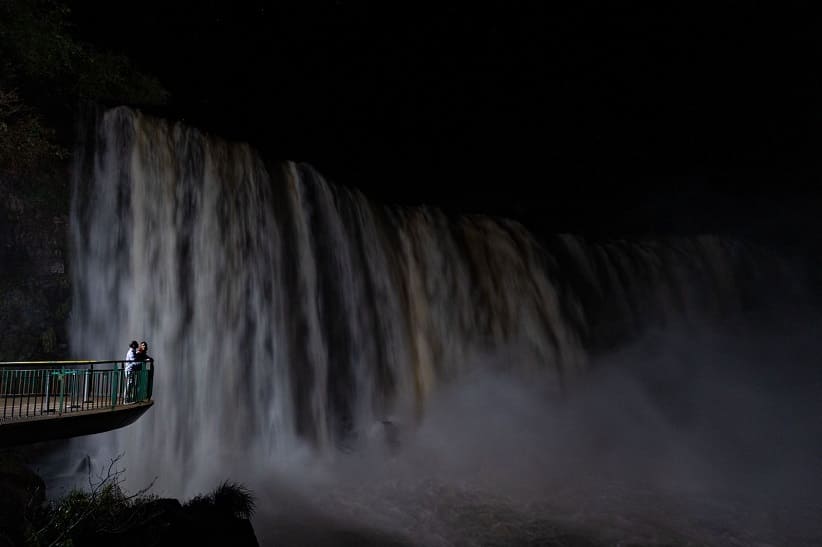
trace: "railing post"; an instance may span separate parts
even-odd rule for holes
[[[113,410],[115,408],[120,388],[119,381],[121,374],[123,363],[119,362],[115,364],[115,366],[112,371],[112,379],[111,404]]]
[[[8,388],[7,371],[3,369],[2,373],[2,377],[3,395],[4,399],[3,412],[3,418],[5,418],[7,410],[8,392]]]
[[[25,415],[29,416],[30,409],[31,403],[31,393],[33,388],[34,380],[34,370],[30,370],[26,372],[26,385],[25,389],[26,403],[26,411]],[[21,395],[21,404],[22,402],[22,393]]]
[[[84,380],[83,397],[83,403],[86,404],[93,402],[89,398],[89,391],[93,377],[94,366],[95,365],[91,364],[89,369],[86,369],[85,374]]]
[[[153,359],[146,362],[149,367],[148,370],[147,381],[147,385],[146,400],[150,400],[152,398],[153,390],[154,365]]]
[[[50,412],[50,387],[51,371],[47,369],[44,371],[45,377],[45,400],[43,406],[41,410],[41,414]]]
[[[58,415],[61,415],[63,412],[65,401],[64,399],[65,395],[65,386],[63,366],[61,365],[58,373],[59,389],[59,400]]]

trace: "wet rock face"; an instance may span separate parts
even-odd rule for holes
[[[66,358],[68,353],[66,322],[70,309],[71,296],[66,262],[67,258],[68,200],[63,190],[68,184],[68,176],[59,174],[34,174],[25,180],[0,174],[0,361]]]

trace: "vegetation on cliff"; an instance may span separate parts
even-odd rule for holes
[[[85,102],[143,105],[160,105],[167,101],[168,93],[155,78],[137,71],[126,57],[100,51],[73,38],[69,8],[54,0],[0,0],[0,135],[0,167],[5,173],[20,174],[43,170],[47,165],[67,159],[77,108]]]
[[[136,70],[128,58],[97,49],[74,38],[70,9],[57,0],[0,0],[0,264],[0,360],[59,359],[67,356],[66,321],[70,313],[70,281],[68,277],[66,235],[69,199],[70,158],[78,119],[90,104],[127,104],[135,106],[158,106],[168,101],[168,93],[155,78]]]

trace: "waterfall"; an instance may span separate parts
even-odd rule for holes
[[[756,278],[754,251],[744,244],[711,236],[634,241],[591,241],[567,234],[539,241],[517,222],[480,216],[451,217],[436,209],[388,207],[374,202],[357,191],[328,183],[309,166],[295,163],[267,163],[247,145],[229,143],[184,125],[151,118],[124,107],[101,113],[90,139],[78,153],[71,210],[74,304],[70,325],[72,353],[83,359],[116,359],[125,354],[129,340],[148,340],[150,354],[157,359],[153,409],[130,428],[92,438],[123,452],[134,483],[157,474],[158,462],[172,471],[161,478],[165,488],[175,495],[189,495],[211,487],[223,469],[281,459],[297,453],[327,454],[359,442],[376,422],[414,423],[426,414],[426,400],[443,385],[456,382],[495,355],[494,366],[561,394],[583,374],[593,353],[648,328],[722,314],[744,305],[749,295],[737,272]]]

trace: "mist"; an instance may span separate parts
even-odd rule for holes
[[[822,535],[818,516],[822,507],[822,432],[819,397],[822,375],[814,363],[819,348],[817,320],[763,325],[736,322],[659,330],[614,352],[598,356],[586,378],[560,397],[535,381],[512,374],[505,357],[486,356],[467,377],[436,392],[418,426],[397,423],[395,432],[378,423],[353,447],[321,462],[313,459],[272,468],[270,476],[251,475],[262,504],[254,523],[263,545],[285,540],[294,545],[337,544],[349,537],[363,544],[434,545],[590,544],[817,545]]]

